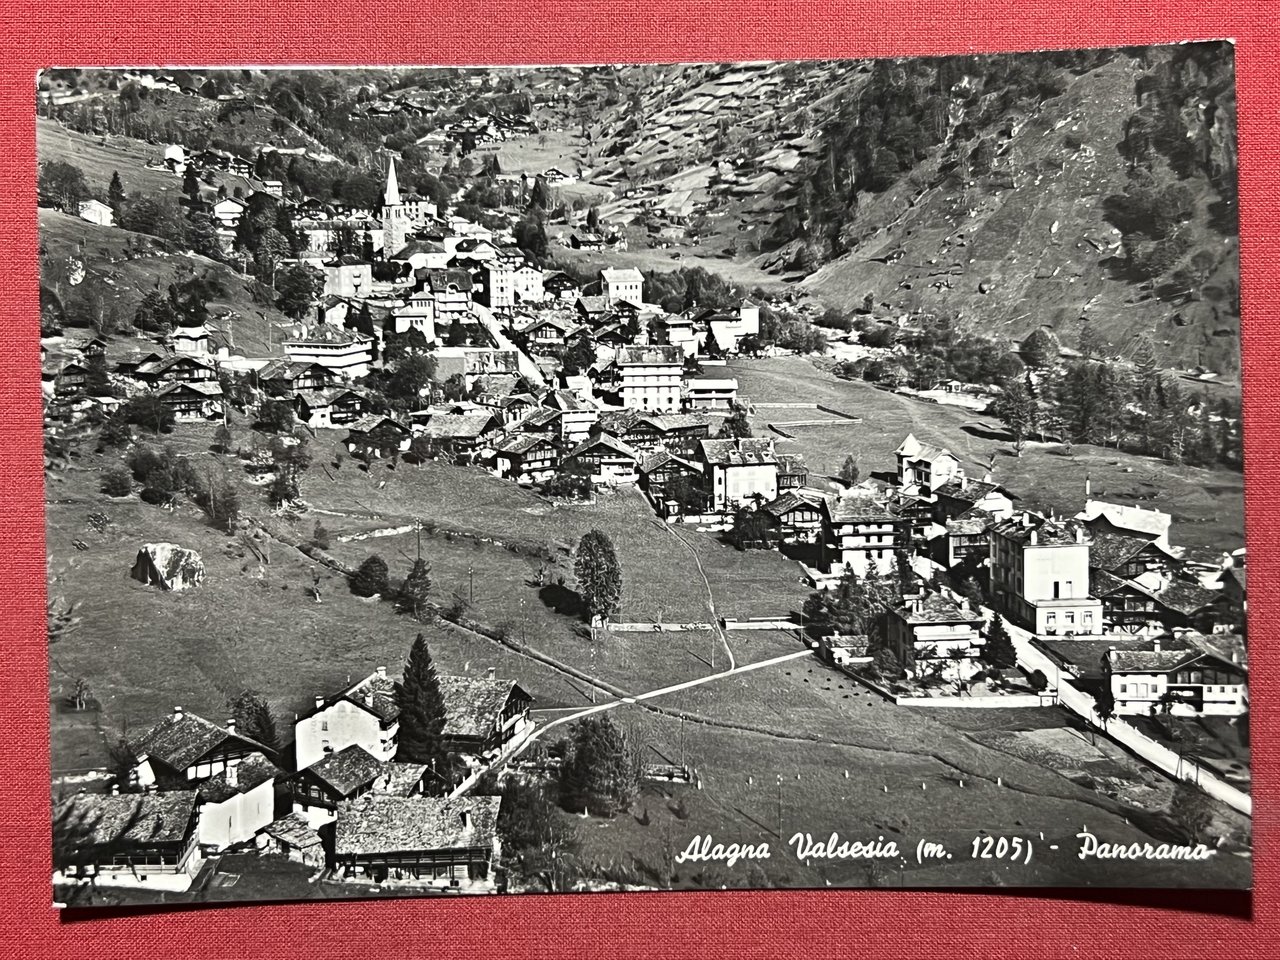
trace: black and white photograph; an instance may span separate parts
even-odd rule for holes
[[[1251,888],[1252,852],[1234,49],[1220,43],[894,59],[577,66],[50,67],[36,76],[41,364],[44,425],[53,903],[62,908],[497,894],[800,888]]]

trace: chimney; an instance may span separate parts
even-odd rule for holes
[[[324,698],[319,695],[315,695],[315,708],[318,710],[324,707]]]
[[[496,669],[493,665],[487,668],[487,679],[492,680],[496,680]]]
[[[1086,502],[1091,498],[1091,478],[1087,473],[1086,475],[1084,489]]]
[[[459,815],[461,826],[464,831],[469,832],[472,828],[472,819],[470,811],[468,808],[464,808],[460,811]]]
[[[118,796],[120,793],[120,789],[118,784],[113,784],[110,792],[112,796]]]
[[[176,721],[180,721],[183,719],[184,713],[182,706],[175,706],[173,713],[173,719]]]
[[[238,763],[231,762],[227,765],[225,773],[226,777],[226,781],[228,785],[234,787],[238,786]]]
[[[1162,647],[1161,646],[1161,638],[1156,636],[1153,640],[1153,652],[1160,652]]]
[[[226,728],[230,733],[235,734],[236,732],[236,721],[235,717],[230,717],[226,723]]]
[[[377,669],[376,674],[379,679],[386,679],[387,674],[385,666],[379,666]]]
[[[1029,544],[1032,546],[1036,546],[1038,542],[1038,531],[1033,529],[1030,533],[1029,538]]]
[[[1238,651],[1232,650],[1230,660],[1234,664],[1239,664],[1239,655]]]
[[[1077,525],[1074,530],[1076,543],[1084,543],[1083,530],[1081,526]]]

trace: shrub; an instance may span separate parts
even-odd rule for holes
[[[116,497],[126,496],[132,492],[132,477],[128,469],[123,465],[117,465],[109,468],[103,472],[101,480],[101,491],[109,496]]]
[[[387,594],[389,590],[387,563],[377,554],[367,557],[351,579],[351,591],[358,596],[369,597]]]

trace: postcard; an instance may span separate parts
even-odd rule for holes
[[[49,68],[37,76],[40,320],[46,485],[54,902],[60,906],[729,888],[1250,887],[1252,859],[1234,57],[1230,42],[1169,46],[879,60],[466,68]]]

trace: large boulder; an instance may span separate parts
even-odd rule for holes
[[[198,586],[202,583],[205,573],[204,563],[198,553],[171,543],[145,543],[139,550],[130,576],[140,582],[167,590],[176,591]]]

